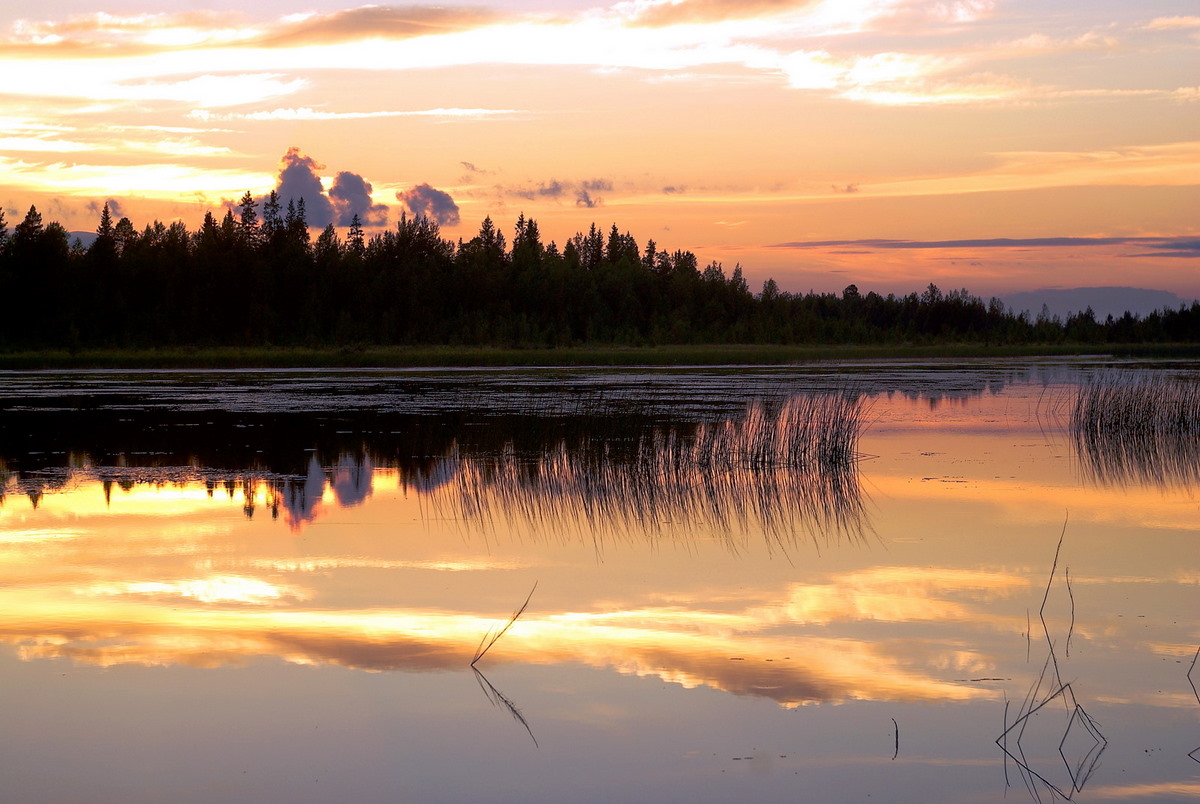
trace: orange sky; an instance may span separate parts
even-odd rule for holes
[[[339,192],[320,218],[358,211],[380,225],[392,225],[405,208],[441,215],[445,236],[470,238],[488,214],[507,232],[520,212],[538,219],[545,237],[560,241],[596,222],[726,265],[742,264],[754,289],[770,275],[786,290],[859,288],[904,293],[935,283],[984,295],[1040,287],[1132,285],[1197,297],[1200,194],[1200,15],[1189,0],[1077,3],[1024,0],[630,0],[602,6],[574,0],[359,7],[269,0],[246,11],[228,1],[198,12],[190,2],[65,0],[48,9],[0,9],[0,68],[10,79],[0,93],[0,198],[11,228],[31,205],[73,230],[93,231],[105,200],[140,227],[157,217],[197,227],[206,210],[280,184],[281,157],[296,147],[282,190]]]

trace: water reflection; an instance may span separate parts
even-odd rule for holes
[[[267,467],[229,471],[200,465],[96,466],[89,455],[68,454],[68,467],[15,471],[0,466],[0,505],[8,496],[25,495],[36,508],[44,496],[95,478],[103,483],[107,500],[114,484],[128,491],[138,484],[161,486],[203,482],[211,493],[222,486],[231,498],[240,491],[246,516],[254,516],[260,499],[276,518],[282,511],[293,530],[317,520],[329,488],[337,508],[358,506],[372,494],[376,466],[398,469],[401,484],[429,497],[436,514],[489,528],[498,517],[541,531],[579,531],[581,522],[597,532],[654,532],[666,524],[701,527],[733,536],[756,530],[785,545],[803,532],[814,538],[862,537],[869,529],[858,471],[858,441],[865,422],[865,401],[857,393],[803,393],[777,402],[754,402],[735,416],[715,421],[678,422],[631,412],[568,418],[394,420],[387,435],[362,434],[358,452],[341,452],[333,465],[325,467],[313,450],[302,473],[284,474]]]
[[[1200,704],[1200,688],[1197,684],[1197,678],[1200,674],[1197,669],[1200,662],[1200,647],[1198,647],[1196,652],[1189,667],[1187,678],[1198,704]],[[1200,764],[1200,746],[1198,746],[1187,755],[1192,759]]]
[[[273,656],[294,664],[329,665],[371,671],[464,670],[470,666],[481,635],[506,621],[469,613],[423,609],[329,610],[308,606],[312,593],[303,587],[253,577],[230,575],[160,581],[106,582],[75,589],[73,594],[61,589],[28,587],[6,593],[6,611],[0,615],[0,640],[14,644],[22,660],[66,658],[80,664],[104,667],[127,665],[204,667],[243,666],[254,657]],[[597,613],[533,612],[516,622],[486,656],[489,667],[516,662],[535,665],[584,664],[635,676],[654,677],[689,688],[704,687],[768,700],[789,708],[815,703],[873,700],[942,702],[997,699],[997,693],[985,686],[941,679],[938,670],[911,667],[910,646],[857,639],[770,633],[781,625],[778,617],[759,610],[726,615],[704,610],[698,602],[689,607]],[[978,671],[983,665],[960,656],[956,670]]]
[[[330,777],[357,800],[821,800],[1000,801],[1006,772],[1036,798],[1167,798],[1195,793],[1197,677],[1195,495],[1130,474],[1121,493],[1081,479],[1066,418],[1047,428],[1037,415],[1075,386],[1045,386],[1053,372],[1008,367],[945,371],[910,365],[865,373],[793,370],[796,377],[747,392],[738,372],[652,377],[642,406],[634,379],[562,373],[567,399],[557,401],[545,378],[505,372],[460,398],[466,380],[351,380],[366,396],[329,392],[330,379],[299,376],[276,389],[260,374],[221,382],[160,378],[139,403],[134,381],[107,382],[93,410],[78,410],[88,377],[63,396],[45,395],[0,415],[0,661],[11,696],[5,756],[43,756],[38,772],[11,761],[27,800],[87,798],[45,794],[42,766],[83,765],[99,745],[114,742],[112,800],[135,800],[145,754],[109,737],[116,723],[145,734],[198,734],[205,746],[229,747],[231,721],[248,740],[227,751],[225,800],[325,800]],[[209,755],[169,741],[159,765],[211,774]],[[536,580],[538,593],[472,672],[481,636],[503,626]],[[277,780],[323,762],[320,789],[276,790]],[[1066,506],[1073,522],[1056,569],[1048,569]],[[245,785],[243,768],[267,767],[271,782]]]
[[[1075,603],[1070,584],[1069,570],[1065,570],[1063,583],[1069,603],[1069,623],[1067,633],[1052,636],[1047,609],[1054,586],[1066,528],[1059,541],[1038,616],[1046,643],[1047,654],[1040,674],[1010,722],[1007,703],[1005,710],[1005,729],[997,741],[1005,756],[1005,772],[1007,781],[1008,759],[1012,759],[1027,790],[1035,800],[1040,801],[1043,792],[1068,800],[1081,791],[1095,771],[1108,743],[1096,722],[1078,701],[1071,682],[1063,682],[1058,653],[1059,641],[1063,642],[1065,654],[1069,658],[1071,639],[1075,626]]]
[[[1134,371],[1121,374],[1106,372],[1092,378],[1078,390],[1070,419],[1070,431],[1085,477],[1098,485],[1119,487],[1149,485],[1160,487],[1195,487],[1200,480],[1200,385],[1166,375]]]

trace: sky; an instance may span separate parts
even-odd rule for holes
[[[246,192],[305,199],[310,224],[346,226],[354,213],[376,232],[408,213],[434,216],[448,239],[471,239],[487,215],[509,235],[519,214],[537,220],[544,239],[562,242],[593,223],[606,231],[613,225],[663,249],[688,249],[730,271],[739,263],[755,291],[770,276],[785,290],[911,292],[930,284],[987,296],[1046,287],[1137,286],[1200,298],[1200,11],[1193,0],[1093,0],[621,0],[504,0],[387,6],[277,0],[252,4],[182,0],[57,0],[52,5],[3,4],[0,16],[0,201],[11,229],[32,205],[70,230],[94,231],[103,203],[141,228],[155,219],[198,227],[208,209],[220,214]]]

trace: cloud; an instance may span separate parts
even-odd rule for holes
[[[480,26],[496,19],[495,13],[479,9],[453,9],[430,6],[395,7],[367,5],[326,14],[310,13],[291,14],[268,22],[252,22],[243,14],[233,12],[195,11],[168,13],[121,15],[104,12],[71,15],[61,21],[41,21],[19,20],[14,26],[13,43],[47,48],[57,46],[72,49],[100,49],[114,45],[154,47],[180,47],[236,45],[256,45],[262,47],[285,47],[345,42],[371,38],[401,39],[453,32]]]
[[[852,194],[859,192],[859,185],[856,183],[850,183],[843,186],[834,185],[830,187],[835,193]]]
[[[190,118],[206,121],[215,120],[224,121],[235,120],[258,121],[315,121],[348,120],[403,117],[424,117],[449,120],[462,120],[505,117],[525,114],[521,110],[509,109],[463,108],[454,107],[417,110],[386,110],[363,112],[338,112],[315,110],[309,107],[281,108],[264,111],[237,113],[214,113],[203,109],[190,112]]]
[[[87,164],[60,162],[26,162],[0,154],[0,175],[4,175],[5,187],[89,197],[119,194],[167,200],[179,200],[179,188],[184,187],[194,193],[216,196],[239,196],[248,188],[255,190],[271,186],[268,174],[229,168],[212,168],[200,169],[182,164],[140,161],[135,164]]]
[[[607,192],[613,189],[612,181],[605,179],[594,179],[581,182],[580,187],[576,193],[575,206],[586,208],[594,208],[603,204],[603,198],[596,194],[600,192]]]
[[[574,185],[552,179],[547,182],[541,182],[535,187],[500,188],[502,194],[514,196],[531,200],[538,198],[558,199],[571,190]]]
[[[817,241],[802,241],[774,244],[767,247],[786,249],[821,249],[833,247],[864,247],[876,249],[977,249],[1000,248],[1082,248],[1127,245],[1136,245],[1178,250],[1182,252],[1195,251],[1200,255],[1200,241],[1193,237],[1168,238],[1154,237],[1075,237],[1066,236],[1039,238],[995,238],[927,241],[892,239],[829,240]]]
[[[974,22],[986,16],[994,6],[993,0],[949,0],[932,4],[923,0],[858,0],[852,3],[841,0],[632,0],[613,7],[629,24],[655,28],[668,28],[674,26],[719,26],[763,20],[778,27],[785,26],[811,36],[858,33],[874,30],[893,30],[910,31]]]
[[[401,192],[396,192],[396,198],[407,206],[409,211],[418,216],[427,216],[443,226],[456,226],[460,220],[459,208],[448,193],[434,188],[426,182]]]
[[[334,205],[325,194],[322,180],[317,172],[326,168],[310,157],[303,155],[298,147],[292,145],[281,159],[279,166],[276,188],[281,203],[286,207],[289,201],[304,200],[307,221],[310,227],[323,228],[334,220]]]
[[[363,226],[382,226],[387,224],[387,205],[372,203],[373,186],[359,175],[351,172],[344,171],[338,173],[329,192],[329,196],[335,210],[335,224],[348,227],[356,213]]]
[[[285,17],[282,30],[261,39],[263,45],[270,46],[289,46],[353,41],[369,38],[406,39],[415,37],[449,33],[477,27],[496,21],[498,16],[493,12],[477,8],[449,8],[434,6],[393,6],[367,5],[358,8],[343,10],[324,15],[315,13],[299,14]]]
[[[622,4],[633,9],[631,20],[636,24],[651,27],[661,27],[682,24],[713,23],[734,19],[743,19],[792,12],[819,5],[819,0],[742,0],[659,0],[655,2],[640,4]]]
[[[583,208],[593,208],[603,205],[604,200],[600,193],[611,192],[614,188],[613,181],[605,177],[578,181],[566,181],[555,179],[540,182],[535,185],[529,184],[521,186],[497,186],[496,191],[503,197],[514,197],[529,200],[552,200],[557,201],[572,196],[575,206]],[[683,187],[673,187],[671,192],[683,192]]]
[[[1143,26],[1144,30],[1158,31],[1161,30],[1174,30],[1183,29],[1200,28],[1200,16],[1174,16],[1172,17],[1159,17],[1152,20]]]
[[[666,195],[681,194],[685,193],[687,189],[685,186],[679,185],[670,185],[662,187],[662,193]]]
[[[259,30],[246,24],[243,15],[210,11],[189,11],[178,13],[120,15],[104,12],[71,15],[60,21],[18,20],[13,27],[13,43],[46,47],[60,46],[72,50],[98,48],[134,43],[149,47],[170,46],[193,46],[201,44],[228,44],[254,38]]]
[[[865,103],[899,105],[983,103],[1000,99],[1058,99],[1052,87],[1033,87],[1026,81],[986,72],[958,75],[963,68],[984,61],[1035,56],[1049,49],[1111,47],[1109,36],[1089,33],[1067,41],[1036,34],[1018,42],[945,53],[837,52],[797,49],[797,41],[872,30],[891,32],[973,23],[990,13],[991,0],[946,0],[934,4],[915,0],[799,0],[630,0],[604,10],[552,17],[517,16],[460,8],[368,6],[326,14],[303,13],[252,23],[237,14],[93,15],[56,23],[24,23],[15,38],[26,47],[55,46],[57,59],[41,58],[37,83],[10,85],[8,92],[52,98],[75,97],[93,100],[186,102],[205,109],[254,103],[299,92],[320,79],[321,70],[375,70],[397,72],[481,65],[632,69],[651,75],[692,75],[694,80],[713,80],[706,67],[785,78],[791,87]],[[476,120],[523,114],[519,110],[455,108],[389,112],[331,112],[302,107],[231,114],[227,119],[270,120],[358,119],[362,117],[424,115],[440,120]],[[29,67],[22,53],[0,56],[0,69],[16,74]],[[1183,27],[1190,17],[1155,20],[1151,25]],[[842,46],[846,39],[825,39]]]
[[[103,207],[107,203],[110,214],[114,220],[118,220],[123,217],[127,216],[120,202],[113,198],[109,198],[103,202],[94,200],[88,203],[87,207],[88,211],[98,216],[102,214]]]

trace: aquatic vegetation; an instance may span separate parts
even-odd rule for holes
[[[1007,701],[1004,712],[1004,730],[996,741],[1004,755],[1006,789],[1009,783],[1008,764],[1012,760],[1025,787],[1035,801],[1042,801],[1042,792],[1067,801],[1083,789],[1097,768],[1108,743],[1098,724],[1078,701],[1071,682],[1063,682],[1057,650],[1058,642],[1052,636],[1047,617],[1047,608],[1057,571],[1067,528],[1064,522],[1038,614],[1047,646],[1047,655],[1040,674],[1018,708],[1015,719],[1010,722]],[[1064,570],[1065,588],[1070,605],[1070,622],[1066,638],[1066,657],[1070,656],[1070,642],[1075,623],[1075,602],[1070,583],[1069,570]]]
[[[858,439],[866,423],[866,403],[861,395],[849,392],[822,392],[795,395],[782,402],[752,402],[741,416],[686,425],[650,420],[633,427],[620,417],[603,420],[572,438],[565,438],[540,453],[521,453],[511,441],[502,451],[483,459],[458,452],[454,496],[442,500],[456,516],[488,524],[497,515],[545,530],[568,532],[586,523],[595,530],[619,534],[635,528],[656,533],[666,525],[707,526],[729,539],[757,528],[781,545],[797,534],[862,536],[869,528],[857,471]]]
[[[1164,374],[1144,372],[1122,373],[1111,372],[1098,375],[1079,388],[1071,414],[1069,428],[1085,473],[1097,482],[1108,485],[1148,482],[1158,486],[1191,485],[1200,482],[1200,385]]]

